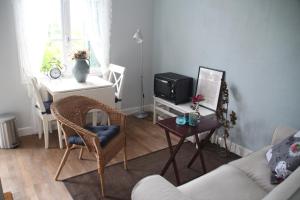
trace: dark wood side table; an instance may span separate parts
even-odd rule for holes
[[[170,151],[170,158],[169,158],[161,172],[162,177],[165,174],[171,163],[173,163],[173,166],[176,178],[177,185],[181,184],[179,176],[176,162],[175,157],[184,142],[187,137],[194,136],[197,146],[198,147],[190,162],[188,163],[188,167],[190,167],[199,155],[204,173],[206,173],[206,169],[202,151],[201,151],[205,145],[209,140],[214,131],[221,126],[217,120],[210,116],[211,117],[201,117],[200,122],[197,126],[194,127],[186,125],[181,126],[176,124],[176,117],[174,117],[158,121],[157,124],[162,127],[165,131],[166,136],[168,144]],[[179,137],[180,139],[174,150],[171,141],[170,137],[170,133],[171,133]],[[200,141],[198,137],[199,134],[206,132],[206,131],[210,131],[203,140]]]

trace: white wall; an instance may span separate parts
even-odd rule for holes
[[[153,5],[152,0],[113,0],[113,16],[111,46],[111,59],[112,63],[121,65],[127,67],[124,87],[122,107],[126,108],[139,106],[140,100],[140,90],[139,67],[137,61],[137,44],[132,40],[132,36],[137,28],[141,28],[144,36],[144,54],[145,84],[146,104],[151,103],[151,96],[149,95],[152,87],[152,47]],[[17,51],[12,4],[10,0],[0,0],[0,25],[1,29],[0,36],[0,90],[1,94],[0,103],[0,113],[10,112],[15,114],[17,118],[17,127],[29,131],[31,130],[27,128],[32,126],[31,118],[31,106],[24,87],[21,83],[17,58]]]
[[[140,68],[138,65],[138,45],[133,41],[132,37],[137,28],[140,28],[144,37],[143,50],[143,63],[145,78],[144,76],[145,100],[145,104],[148,104],[152,102],[152,96],[150,95],[152,90],[152,54],[153,32],[153,0],[113,0],[112,36],[111,41],[111,63],[118,64],[127,67],[126,75],[125,77],[122,107],[125,108],[129,108],[139,106],[140,102]]]
[[[10,0],[0,0],[0,25],[1,29],[0,36],[0,92],[1,96],[0,101],[0,113],[14,113],[17,118],[16,123],[19,128],[23,128],[31,126],[31,118],[30,103],[28,98],[24,87],[21,83],[17,57],[17,51],[15,34],[13,14],[12,5]]]

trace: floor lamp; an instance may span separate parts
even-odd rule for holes
[[[141,79],[141,100],[140,109],[136,114],[135,112],[135,117],[139,118],[140,119],[146,118],[148,115],[148,113],[144,111],[144,96],[143,79],[143,56],[142,52],[143,48],[143,37],[140,29],[137,29],[133,36],[133,39],[139,46],[138,54],[140,55],[138,60],[140,61],[138,62],[141,69],[140,71],[141,71],[140,77]]]

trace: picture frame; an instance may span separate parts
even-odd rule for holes
[[[218,102],[219,100],[222,81],[226,80],[225,79],[225,71],[220,70],[201,66],[199,66],[197,82],[196,86],[195,95],[201,95],[205,98],[204,99],[203,101],[199,102],[199,105],[210,110],[215,111],[217,110]]]

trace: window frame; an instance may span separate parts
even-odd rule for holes
[[[63,72],[63,76],[67,77],[72,75],[72,64],[69,60],[69,53],[71,49],[71,42],[75,40],[81,40],[80,38],[76,38],[72,39],[71,30],[71,0],[59,0],[60,2],[60,20],[61,28],[62,32],[61,39],[50,39],[49,37],[50,41],[58,40],[57,41],[61,40],[62,44],[62,61],[61,59],[62,64],[66,66],[66,70]],[[98,65],[94,67],[90,67],[90,74],[92,75],[96,75],[101,76],[102,74],[101,69],[101,65]],[[88,41],[88,45],[87,50],[89,55],[91,52],[90,41]]]

